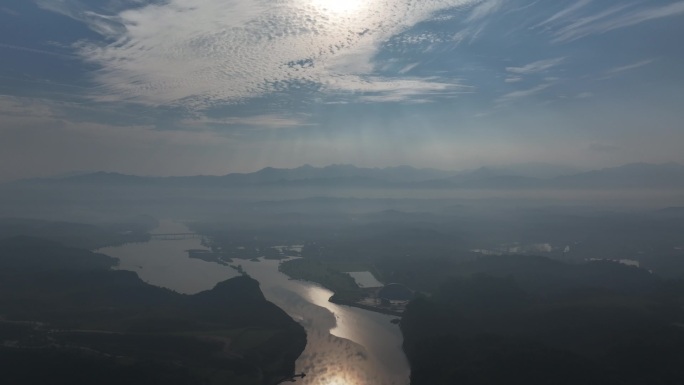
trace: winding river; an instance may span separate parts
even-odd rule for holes
[[[296,383],[314,385],[405,385],[409,383],[409,367],[401,348],[402,338],[399,328],[390,322],[394,317],[327,302],[332,292],[313,283],[292,280],[278,271],[279,261],[261,260],[257,261],[237,261],[250,276],[259,281],[262,290],[267,299],[280,307],[306,328],[308,340],[306,349],[296,362],[296,371],[306,373],[305,379],[298,379]],[[217,283],[237,275],[236,271],[229,267],[187,257],[186,249],[204,249],[199,238],[173,239],[162,239],[154,238],[148,242],[127,244],[122,246],[103,248],[99,252],[118,258],[121,262],[118,268],[137,272],[142,279],[151,284],[168,288],[182,293],[191,294],[210,289]],[[158,234],[179,233],[189,233],[189,229],[180,223],[166,220],[153,232]]]

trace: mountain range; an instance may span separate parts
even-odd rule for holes
[[[326,187],[422,188],[507,189],[643,189],[684,188],[684,165],[676,163],[650,164],[646,163],[634,163],[621,166],[548,177],[538,176],[551,173],[551,168],[536,167],[537,172],[531,171],[529,167],[507,168],[484,167],[466,171],[452,171],[404,166],[381,168],[363,168],[350,165],[332,165],[324,167],[315,167],[308,165],[290,169],[268,167],[252,173],[233,173],[221,176],[207,176],[151,177],[130,175],[113,172],[98,172],[59,178],[26,180],[18,183],[61,185],[163,186],[176,187],[245,187],[249,186],[280,187],[313,186]]]

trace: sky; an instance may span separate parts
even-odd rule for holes
[[[189,175],[255,171],[266,166],[295,167],[302,165],[354,164],[365,167],[407,165],[455,170],[479,167],[539,162],[589,169],[639,162],[684,162],[684,48],[684,1],[644,0],[178,0],[2,0],[0,10],[0,181],[101,170],[141,175]]]

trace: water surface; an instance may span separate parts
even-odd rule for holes
[[[150,284],[171,289],[180,293],[191,294],[210,289],[217,283],[238,275],[236,271],[230,267],[189,258],[186,250],[193,249],[208,249],[201,244],[201,238],[196,237],[192,238],[172,239],[160,239],[154,238],[147,242],[131,243],[120,246],[103,248],[96,251],[119,259],[118,269],[135,271],[141,279]],[[190,233],[189,229],[180,223],[169,220],[162,220],[158,228],[154,230],[151,234],[165,234]]]
[[[279,261],[263,260],[258,261],[236,260],[248,274],[259,281],[262,290],[267,299],[283,309],[304,326],[307,332],[307,347],[296,363],[296,372],[306,372],[305,379],[297,379],[297,384],[320,385],[405,385],[409,383],[409,371],[408,364],[401,348],[402,338],[399,328],[390,322],[394,317],[331,303],[327,299],[333,294],[328,290],[310,282],[292,280],[278,271]],[[205,249],[199,238],[167,240],[154,238],[148,242],[127,244],[122,246],[105,248],[97,251],[119,258],[120,264],[118,268],[137,272],[142,279],[151,284],[190,294],[210,289],[218,282],[236,276],[237,272],[230,267],[195,259],[188,258],[186,249]],[[162,221],[155,233],[160,234],[191,232],[184,225],[171,221]]]

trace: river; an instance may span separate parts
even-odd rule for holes
[[[260,282],[261,289],[268,300],[274,303],[303,325],[307,332],[307,347],[296,363],[296,371],[306,373],[306,378],[297,380],[298,384],[321,385],[405,385],[409,383],[409,367],[401,348],[402,336],[398,327],[390,322],[394,317],[351,307],[337,305],[327,301],[333,292],[312,283],[292,280],[278,271],[279,261],[263,260],[257,261],[237,261],[249,275]],[[150,241],[100,249],[99,252],[118,258],[120,263],[118,268],[137,272],[143,281],[182,293],[191,294],[210,289],[217,283],[237,275],[236,271],[229,267],[187,257],[187,249],[204,249],[199,238],[167,240],[154,238]],[[190,233],[189,229],[180,223],[165,219],[154,232],[159,234],[178,233]]]

